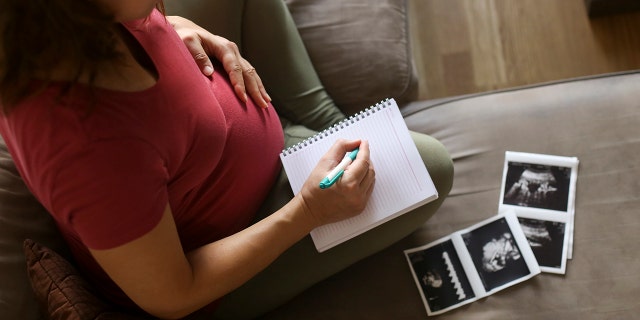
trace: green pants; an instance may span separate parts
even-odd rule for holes
[[[279,0],[221,0],[207,4],[219,6],[207,15],[212,23],[224,18],[226,23],[217,28],[214,24],[207,27],[213,32],[229,38],[238,44],[244,57],[251,62],[257,70],[273,100],[274,106],[283,119],[286,145],[290,146],[312,135],[322,129],[345,118],[324,89],[317,75],[291,17],[283,1]],[[412,211],[325,252],[318,254],[309,235],[290,248],[271,265],[235,291],[223,298],[213,318],[226,319],[243,319],[254,318],[269,311],[286,302],[306,289],[362,259],[385,248],[408,235],[420,227],[435,213],[450,191],[453,177],[453,165],[448,152],[438,141],[424,134],[411,133],[438,191],[440,199]],[[275,212],[293,197],[286,175],[282,172],[258,214],[258,220]]]
[[[413,138],[439,192],[439,199],[403,215],[342,244],[322,253],[318,253],[310,237],[306,237],[288,250],[266,269],[241,287],[225,297],[215,315],[217,319],[250,319],[273,309],[289,300],[306,289],[360,260],[387,247],[413,232],[422,225],[433,215],[447,195],[451,187],[453,171],[449,154],[438,141],[426,135],[412,132]],[[259,214],[259,219],[270,214],[281,207],[293,197],[286,175],[283,170]],[[286,144],[291,145],[300,141],[314,132],[302,126],[285,127]]]

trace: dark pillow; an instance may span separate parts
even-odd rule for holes
[[[24,251],[27,263],[27,271],[40,308],[51,320],[90,319],[102,320],[111,319],[144,319],[119,312],[99,298],[95,293],[91,286],[68,261],[54,251],[28,239],[24,243]]]

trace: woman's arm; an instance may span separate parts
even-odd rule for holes
[[[241,285],[274,261],[279,255],[310,232],[315,227],[356,215],[363,210],[373,189],[375,174],[370,163],[368,143],[359,141],[338,141],[320,161],[303,187],[302,191],[286,205],[275,213],[240,232],[185,254],[182,249],[170,207],[166,207],[163,217],[157,226],[145,235],[117,248],[91,251],[96,260],[133,301],[149,313],[162,318],[179,318],[187,315],[223,296]],[[348,167],[339,183],[327,189],[320,189],[317,183],[344,157],[344,153],[360,145],[360,151],[355,161]]]

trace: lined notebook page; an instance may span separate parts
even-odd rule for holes
[[[307,178],[320,159],[329,149],[338,138],[368,140],[370,147],[370,157],[376,171],[376,181],[372,195],[363,213],[352,218],[314,229],[311,233],[316,249],[321,252],[367,231],[408,211],[437,198],[437,192],[434,185],[413,141],[396,103],[392,98],[369,108],[297,145],[284,150],[280,156],[294,193],[298,193]]]

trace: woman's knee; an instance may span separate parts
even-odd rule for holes
[[[453,183],[454,168],[452,159],[448,151],[442,143],[436,139],[428,135],[416,132],[411,132],[411,135],[426,166],[437,190],[438,190],[439,198],[445,198],[449,193],[452,187]]]

